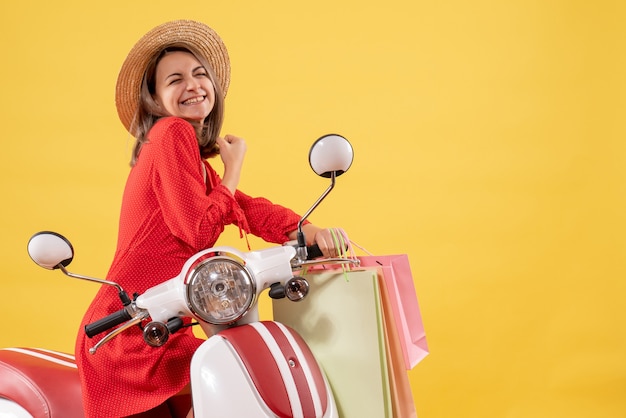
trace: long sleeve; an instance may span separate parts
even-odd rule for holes
[[[268,242],[282,244],[288,240],[288,233],[296,230],[300,217],[291,210],[282,206],[275,204],[264,198],[258,197],[251,197],[238,190],[235,195],[236,200],[245,213],[250,227],[251,233],[262,238]]]
[[[300,216],[291,210],[261,197],[252,197],[237,189],[234,197],[236,204],[233,208],[233,223],[237,225],[243,230],[259,237],[268,242],[281,244],[289,239],[288,234],[296,229]],[[221,187],[219,177],[207,162],[207,181],[211,190]]]

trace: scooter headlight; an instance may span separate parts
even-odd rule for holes
[[[205,258],[190,269],[186,279],[188,305],[192,312],[200,319],[206,322],[217,325],[230,324],[240,319],[248,310],[254,302],[256,295],[256,287],[251,275],[242,262],[230,257],[212,254],[209,258]]]

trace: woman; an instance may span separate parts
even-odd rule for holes
[[[253,198],[237,190],[246,149],[245,140],[231,135],[219,136],[223,117],[224,97],[229,84],[230,70],[227,52],[219,36],[204,24],[192,21],[173,21],[158,26],[142,37],[129,53],[119,73],[116,90],[116,105],[121,122],[136,139],[131,162],[131,169],[123,195],[117,249],[107,278],[117,282],[130,294],[139,293],[178,274],[187,258],[200,250],[213,246],[226,225],[236,224],[242,234],[251,233],[273,243],[281,243],[295,238],[299,216],[290,210],[261,198]],[[95,418],[131,416],[178,416],[174,399],[183,399],[185,412],[192,416],[189,398],[172,397],[177,394],[189,392],[189,366],[192,355],[203,340],[195,338],[189,327],[173,335],[164,347],[152,348],[144,343],[138,327],[113,339],[91,356],[88,351],[99,339],[86,339],[82,327],[120,308],[117,291],[104,285],[99,291],[84,317],[76,345],[76,355],[83,391],[83,399],[86,416]],[[331,232],[306,222],[303,229],[310,243],[317,243],[325,256],[337,256]],[[220,155],[225,171],[221,178],[204,158]]]

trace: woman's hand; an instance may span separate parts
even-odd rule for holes
[[[247,146],[244,139],[231,135],[227,135],[224,137],[217,137],[217,143],[220,148],[220,156],[224,165],[224,174],[222,178],[222,184],[230,190],[233,196],[237,188],[240,178]]]
[[[302,226],[302,229],[307,241],[307,245],[317,244],[324,257],[331,258],[338,257],[345,253],[346,248],[338,248],[338,245],[348,245],[347,238],[342,239],[336,235],[339,233],[346,235],[340,228],[328,228],[324,229],[309,223]],[[296,235],[295,230],[290,236],[291,239],[295,239]],[[337,236],[337,240],[333,237],[333,233]]]

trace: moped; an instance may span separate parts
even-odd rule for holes
[[[166,350],[169,336],[182,328],[184,317],[190,317],[198,323],[206,325],[212,332],[194,354],[191,363],[191,390],[195,417],[281,417],[322,418],[338,416],[337,407],[325,374],[306,343],[296,331],[276,321],[259,321],[258,299],[265,290],[272,299],[286,298],[297,303],[309,293],[309,285],[302,273],[308,266],[323,264],[359,264],[354,258],[323,258],[317,246],[307,247],[302,224],[334,187],[336,178],[348,170],[353,160],[353,147],[343,136],[330,134],[316,140],[309,152],[309,163],[315,173],[330,180],[330,185],[298,222],[297,241],[257,251],[242,252],[234,248],[222,246],[203,250],[188,259],[178,275],[138,295],[129,296],[117,283],[70,272],[67,268],[74,256],[73,247],[67,239],[58,233],[46,231],[37,233],[28,241],[28,252],[33,261],[43,268],[60,271],[67,276],[115,287],[120,295],[120,310],[84,327],[88,337],[109,332],[89,349],[94,356],[100,347],[132,327],[142,326],[144,343]],[[0,349],[0,418],[51,417],[83,417],[79,382],[73,356],[42,349],[22,348]]]

